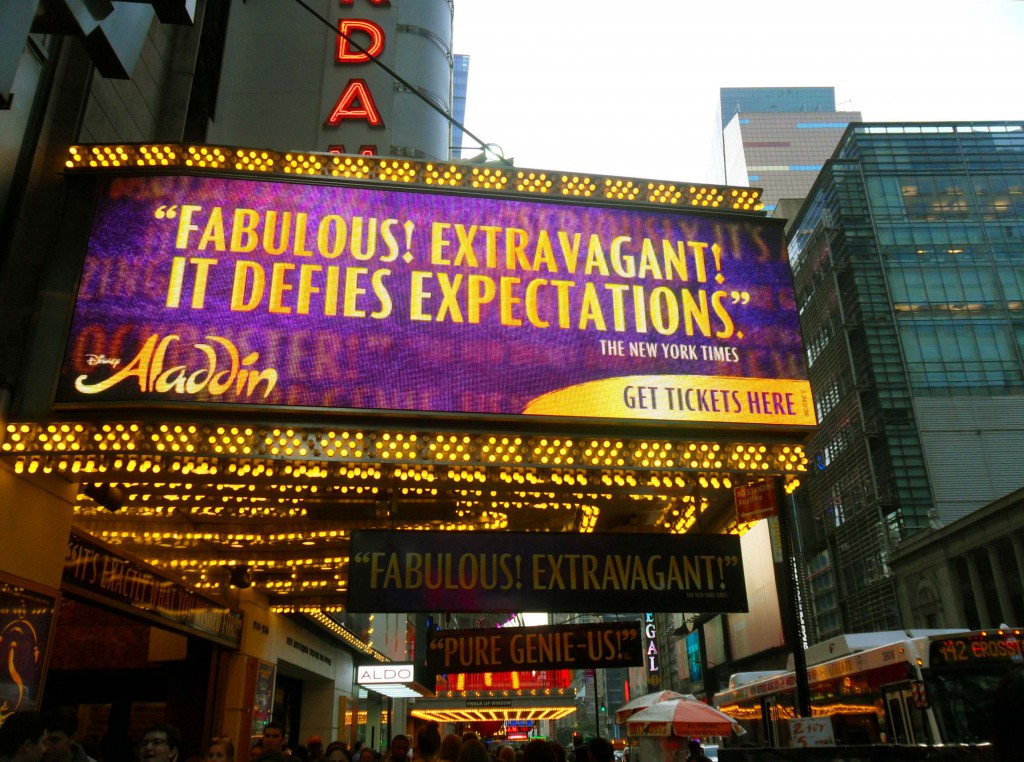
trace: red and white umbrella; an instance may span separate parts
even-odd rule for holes
[[[618,724],[623,724],[631,717],[637,713],[657,703],[677,699],[684,698],[684,694],[669,690],[665,690],[656,692],[644,694],[630,701],[615,711],[615,722]]]
[[[682,698],[657,703],[631,716],[627,721],[627,735],[632,736],[726,736],[733,732],[742,733],[742,728],[732,718],[708,705],[696,700]]]

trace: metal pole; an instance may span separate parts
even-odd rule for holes
[[[794,656],[794,667],[796,683],[796,710],[800,717],[811,717],[810,695],[805,654],[799,620],[796,578],[796,556],[790,526],[789,505],[782,478],[775,478],[775,495],[784,570],[782,584],[785,600],[781,601],[781,611],[785,636]]]
[[[597,668],[593,670],[594,679],[595,716],[595,731],[597,737],[601,737],[600,722],[600,706],[599,689]]]

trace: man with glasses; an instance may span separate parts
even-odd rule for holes
[[[138,745],[139,753],[139,762],[177,762],[181,740],[179,731],[172,726],[164,724],[157,724],[146,729]]]

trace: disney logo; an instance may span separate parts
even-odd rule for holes
[[[105,355],[87,354],[87,362],[89,366],[109,365],[113,368],[117,368],[121,361],[120,358],[110,358]]]

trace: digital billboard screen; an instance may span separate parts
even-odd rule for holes
[[[510,417],[526,415],[787,427],[815,424],[781,223],[757,218],[570,203],[364,185],[335,185],[205,176],[168,175],[106,179],[100,187],[55,402],[59,404],[205,404],[448,413]]]

